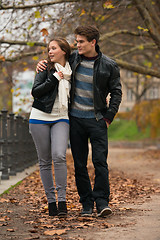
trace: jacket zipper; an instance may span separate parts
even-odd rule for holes
[[[95,85],[95,76],[94,78],[95,74],[95,70],[94,72],[96,62],[99,58],[99,57],[95,60],[93,68],[93,103],[94,107],[95,117],[96,115],[95,108],[95,104],[94,103],[95,103],[94,99],[95,93],[94,89]],[[97,122],[99,119],[96,117]]]

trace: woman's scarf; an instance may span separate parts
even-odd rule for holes
[[[58,79],[59,81],[59,88],[58,92],[59,98],[59,104],[60,110],[68,108],[68,100],[70,88],[70,83],[72,71],[70,66],[68,61],[67,63],[66,61],[65,67],[64,67],[58,63],[55,63],[55,68],[58,73],[60,70],[63,74],[64,78],[62,79]]]

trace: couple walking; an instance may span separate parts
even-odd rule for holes
[[[75,29],[76,40],[78,49],[72,53],[68,42],[62,38],[57,38],[51,39],[48,45],[48,59],[40,61],[37,66],[37,72],[33,86],[32,93],[34,100],[30,116],[30,129],[37,151],[40,169],[40,174],[47,198],[49,211],[49,216],[66,216],[67,212],[66,195],[67,178],[66,151],[68,144],[68,138],[70,138],[71,149],[74,161],[76,185],[82,206],[81,216],[91,216],[96,203],[97,216],[102,217],[111,214],[112,211],[109,206],[109,198],[110,192],[108,170],[107,160],[108,150],[108,141],[107,130],[114,117],[118,110],[121,100],[122,95],[119,69],[116,63],[100,52],[98,42],[100,34],[98,29],[93,26],[80,26]],[[92,160],[95,171],[95,180],[93,189],[92,189],[87,169],[88,147],[88,139],[90,139],[92,150]],[[52,173],[52,160],[53,160],[55,176],[55,182],[58,199],[58,206],[56,202],[55,190]],[[106,98],[110,92],[110,100],[108,107],[106,103]]]

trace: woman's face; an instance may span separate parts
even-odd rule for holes
[[[66,54],[60,47],[56,41],[53,41],[49,43],[48,55],[51,61],[52,62],[56,63],[60,63],[61,64],[65,59],[65,54]]]

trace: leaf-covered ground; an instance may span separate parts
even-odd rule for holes
[[[111,196],[110,205],[113,211],[113,214],[107,218],[96,218],[96,209],[92,218],[82,218],[80,215],[81,207],[75,184],[73,160],[69,150],[67,156],[68,175],[67,198],[67,202],[68,214],[67,218],[49,217],[48,214],[47,201],[41,181],[39,171],[36,171],[32,174],[23,180],[21,184],[9,191],[9,194],[3,194],[0,198],[0,239],[22,239],[20,240],[43,239],[48,240],[53,239],[74,240],[72,239],[81,240],[86,239],[81,236],[81,230],[88,229],[91,234],[93,229],[98,231],[115,227],[113,219],[132,212],[134,210],[125,206],[131,203],[142,203],[154,193],[159,192],[158,185],[154,184],[150,181],[133,177],[121,171],[110,169],[110,180]],[[158,161],[160,151],[149,151],[136,157],[153,158]],[[90,158],[89,160],[88,167],[91,180],[93,185],[94,177],[94,171]],[[78,233],[75,238],[73,233],[71,238],[69,234],[71,231]],[[116,226],[124,225],[125,224],[120,222]]]

